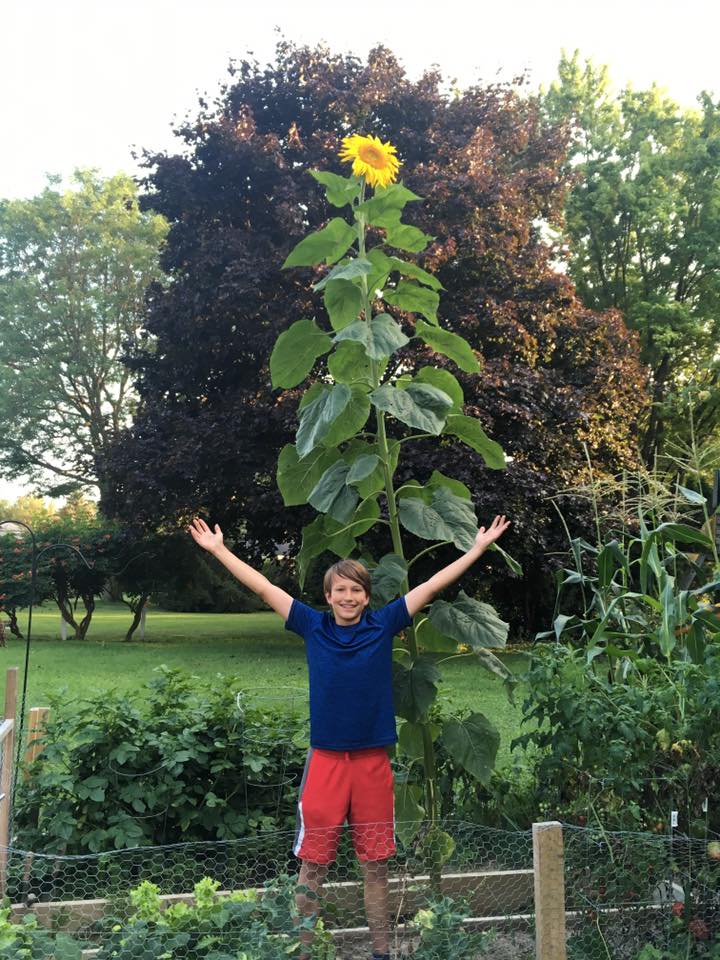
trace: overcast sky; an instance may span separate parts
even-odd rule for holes
[[[288,39],[300,43],[327,42],[332,49],[362,55],[382,41],[398,55],[413,78],[433,63],[462,85],[529,72],[533,85],[551,82],[562,48],[608,64],[615,83],[645,87],[657,80],[680,103],[691,106],[703,88],[720,94],[717,45],[720,29],[720,0],[604,0],[603,4],[577,0],[506,0],[502,3],[470,0],[332,3],[315,0],[236,0],[122,0],[5,0],[0,41],[0,68],[4,140],[0,161],[0,197],[29,196],[43,188],[47,171],[66,175],[76,166],[96,166],[105,174],[137,171],[131,155],[133,148],[172,148],[172,121],[195,110],[198,93],[214,94],[225,77],[229,58],[241,59],[250,51],[261,61],[271,60],[279,28]],[[0,481],[0,497],[16,493]]]

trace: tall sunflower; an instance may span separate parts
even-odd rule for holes
[[[373,187],[386,187],[396,180],[400,164],[396,156],[396,148],[388,142],[384,143],[378,138],[372,135],[364,136],[355,134],[342,140],[342,148],[339,155],[342,161],[353,162],[352,171],[353,175],[363,177]]]

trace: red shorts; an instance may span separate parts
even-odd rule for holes
[[[334,751],[310,748],[300,789],[297,827],[294,852],[299,858],[313,863],[326,864],[334,862],[343,825],[347,821],[350,825],[354,848],[359,859],[364,862],[385,860],[395,854],[393,776],[386,747],[349,751]]]

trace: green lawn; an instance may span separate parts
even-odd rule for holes
[[[86,642],[61,641],[58,612],[49,607],[34,613],[28,677],[28,707],[43,706],[49,693],[63,690],[70,699],[103,689],[128,690],[145,685],[158,665],[180,668],[201,677],[226,676],[239,689],[246,689],[269,705],[289,701],[302,702],[307,688],[307,672],[302,640],[284,629],[281,619],[273,613],[239,614],[181,614],[152,609],[148,615],[145,642],[121,642],[131,619],[127,608],[118,604],[98,604]],[[441,700],[449,706],[468,707],[486,714],[502,732],[501,759],[506,759],[509,741],[517,734],[520,717],[519,707],[510,705],[499,680],[485,671],[470,657],[451,660],[442,667],[445,681],[440,688]],[[0,666],[24,666],[25,645],[12,637],[6,649],[0,649]],[[524,656],[509,653],[503,658],[510,669],[517,672],[524,668]]]

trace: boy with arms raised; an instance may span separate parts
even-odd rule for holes
[[[389,960],[388,859],[395,853],[393,779],[387,749],[397,739],[392,691],[392,644],[395,634],[411,625],[413,616],[464,573],[510,525],[504,516],[496,516],[489,528],[480,527],[473,548],[425,582],[378,610],[368,610],[371,589],[369,572],[359,561],[341,560],[329,568],[324,579],[324,592],[330,611],[324,614],[294,599],[227,549],[218,524],[212,531],[204,521],[196,518],[189,530],[195,542],[216,557],[246,587],[255,593],[285,620],[286,627],[305,640],[310,690],[310,749],[300,789],[295,853],[302,861],[299,885],[318,895],[330,863],[335,859],[340,833],[346,820],[350,825],[354,847],[363,869],[366,913],[372,938],[374,960]],[[315,912],[314,897],[298,892],[298,907],[305,916]]]

